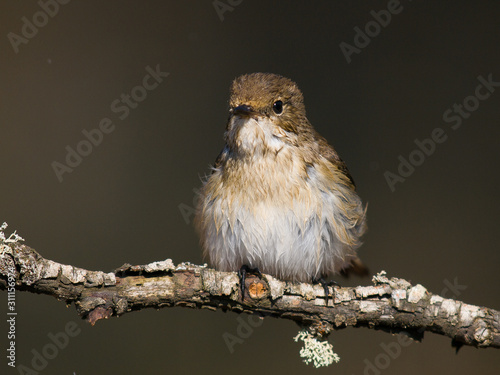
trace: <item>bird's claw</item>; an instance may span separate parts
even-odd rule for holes
[[[323,287],[325,296],[325,305],[328,306],[329,295],[330,295],[328,287],[330,286],[335,287],[340,287],[339,283],[333,280],[327,281],[322,277],[318,278],[315,278],[312,280],[313,284],[319,284]]]
[[[261,278],[263,277],[262,274],[258,268],[259,267],[252,268],[247,265],[242,265],[238,272],[238,275],[240,279],[241,297],[242,301],[244,299],[246,287],[245,289],[245,283],[246,277],[248,273],[253,274]]]

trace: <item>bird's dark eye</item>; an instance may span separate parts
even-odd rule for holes
[[[274,112],[279,115],[283,112],[283,102],[279,100],[275,102],[274,101],[273,108]]]

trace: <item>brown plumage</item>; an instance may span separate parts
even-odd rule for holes
[[[355,191],[355,185],[344,162],[322,136],[317,133],[307,119],[302,94],[295,83],[282,76],[266,73],[255,73],[238,77],[232,84],[230,98],[230,114],[224,137],[225,145],[218,157],[211,174],[201,189],[196,220],[205,257],[215,268],[225,271],[236,271],[244,264],[286,280],[310,281],[348,269],[351,264],[357,265],[353,270],[360,274],[366,270],[355,254],[360,244],[360,238],[366,229],[364,208]]]

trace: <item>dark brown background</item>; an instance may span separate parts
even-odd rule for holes
[[[462,287],[457,298],[466,302],[500,309],[499,289],[498,214],[500,89],[493,93],[456,131],[441,119],[446,109],[474,94],[479,74],[500,81],[500,3],[492,1],[464,2],[402,1],[403,10],[348,64],[339,47],[340,42],[353,43],[355,26],[362,28],[373,19],[369,12],[387,8],[387,0],[351,5],[328,1],[300,2],[244,1],[220,20],[211,1],[72,1],[61,9],[16,55],[6,36],[10,31],[20,35],[23,17],[30,19],[40,9],[36,2],[8,0],[0,4],[0,175],[0,221],[6,221],[46,258],[90,269],[109,271],[124,263],[141,264],[170,257],[176,262],[202,263],[196,233],[182,216],[178,205],[192,206],[193,192],[220,150],[227,113],[228,86],[238,74],[260,71],[279,73],[296,81],[304,92],[309,119],[345,158],[363,199],[368,203],[369,231],[360,254],[373,271],[386,270],[390,276],[404,277],[439,294],[455,279]],[[342,359],[338,365],[318,371],[301,363],[298,344],[291,340],[298,330],[292,322],[268,319],[230,353],[221,336],[226,332],[237,335],[238,315],[178,308],[137,312],[91,326],[77,319],[74,309],[45,296],[17,293],[17,363],[31,367],[32,349],[40,351],[49,342],[48,333],[59,333],[68,321],[76,321],[82,330],[42,371],[49,374],[160,373],[258,373],[288,374],[323,373],[363,374],[367,362],[381,361],[382,345],[397,341],[394,336],[366,329],[343,329],[330,337]],[[464,347],[456,356],[448,338],[427,333],[423,342],[404,348],[381,374],[498,373],[500,362],[499,350]],[[117,128],[60,183],[50,165],[54,161],[64,162],[66,145],[73,147],[83,139],[82,130],[96,128],[103,117],[111,117]],[[448,139],[392,193],[383,176],[385,170],[396,172],[399,154],[407,157],[416,147],[413,140],[427,138],[437,126],[445,129]],[[146,66],[157,66],[171,75],[122,121],[110,109],[110,103],[143,81]],[[5,315],[0,326],[0,346],[4,354],[7,345]],[[18,373],[9,369],[2,353],[0,373]],[[351,279],[342,284],[370,283],[366,280]]]

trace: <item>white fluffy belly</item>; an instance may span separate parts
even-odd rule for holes
[[[243,265],[258,267],[261,272],[273,275],[281,279],[309,282],[313,279],[329,275],[340,270],[349,256],[354,253],[354,249],[338,239],[339,227],[345,227],[340,201],[334,192],[326,192],[318,190],[309,182],[313,189],[300,189],[293,197],[285,192],[281,195],[284,199],[274,199],[254,200],[251,196],[256,192],[244,191],[241,196],[227,195],[223,194],[212,200],[204,196],[201,232],[204,252],[209,261],[216,269],[226,271],[236,271]],[[243,200],[254,204],[243,204]]]

